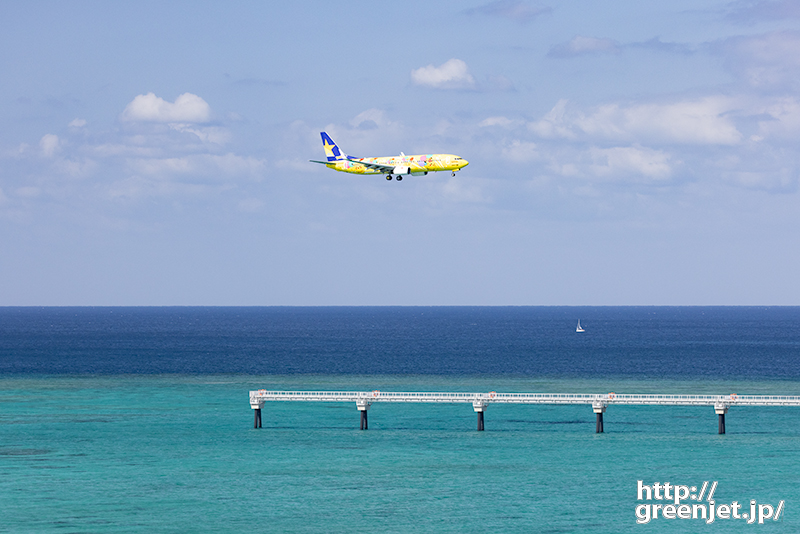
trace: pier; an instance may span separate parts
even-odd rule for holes
[[[318,391],[278,391],[259,390],[250,392],[250,404],[255,413],[255,428],[261,428],[261,412],[265,403],[278,401],[291,402],[354,402],[360,414],[361,430],[368,430],[367,413],[373,403],[454,403],[471,404],[477,416],[477,431],[484,431],[484,413],[491,404],[573,404],[590,405],[596,416],[596,433],[604,433],[603,416],[609,406],[618,405],[708,406],[713,407],[718,417],[718,434],[725,434],[725,417],[730,407],[741,406],[800,406],[800,396],[726,395],[619,394],[499,393],[493,391],[488,393],[424,392],[382,392],[377,390],[366,392]]]

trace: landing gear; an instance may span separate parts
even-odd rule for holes
[[[397,181],[401,181],[403,179],[402,176],[398,175],[397,174],[396,179]]]
[[[386,180],[392,181],[390,180],[392,180],[392,176],[393,175],[390,174],[386,175]]]
[[[456,173],[454,170],[452,173],[452,177],[455,177]]]

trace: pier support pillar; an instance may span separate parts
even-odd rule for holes
[[[596,433],[604,433],[603,415],[606,410],[606,404],[599,402],[592,403],[593,411],[596,415]]]
[[[473,408],[477,415],[477,431],[484,431],[484,413],[488,404],[484,401],[478,400],[473,402]]]
[[[360,413],[360,430],[368,430],[368,417],[367,413],[371,405],[371,403],[365,400],[357,400],[357,408]]]
[[[728,406],[724,404],[715,404],[715,412],[718,416],[718,434],[722,435],[726,433],[725,420],[725,416],[728,410]]]
[[[261,413],[264,403],[262,402],[258,402],[251,398],[251,407],[254,412],[254,428],[262,428],[262,417]]]

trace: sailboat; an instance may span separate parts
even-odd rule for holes
[[[578,320],[576,331],[577,332],[585,332],[585,329],[581,327],[580,320]]]

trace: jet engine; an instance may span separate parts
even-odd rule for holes
[[[395,166],[393,169],[392,174],[398,175],[409,174],[410,174],[410,168],[407,166]]]

